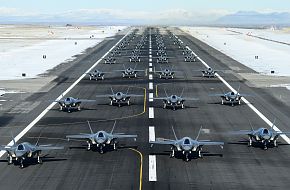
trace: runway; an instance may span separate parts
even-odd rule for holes
[[[17,135],[42,112],[54,100],[70,87],[76,80],[99,60],[96,68],[105,71],[123,69],[123,65],[146,71],[138,73],[137,79],[123,79],[119,73],[112,73],[105,76],[105,80],[99,81],[89,80],[87,76],[82,79],[64,96],[70,96],[96,100],[96,102],[82,104],[82,110],[69,113],[59,110],[57,105],[48,111],[19,141],[35,143],[40,135],[40,144],[51,144],[65,147],[64,151],[50,151],[44,154],[44,163],[39,165],[32,161],[24,168],[20,169],[18,165],[7,165],[6,155],[1,157],[0,170],[1,188],[8,189],[174,189],[287,189],[290,184],[288,180],[290,148],[284,140],[280,137],[278,148],[271,148],[264,150],[259,147],[247,147],[247,136],[229,136],[226,132],[251,129],[250,122],[255,128],[264,127],[269,127],[263,120],[244,103],[233,107],[229,105],[221,105],[219,97],[211,97],[210,94],[222,93],[230,90],[217,78],[202,78],[199,70],[206,68],[200,61],[194,62],[185,62],[182,52],[169,36],[168,31],[172,32],[176,36],[210,66],[218,70],[224,70],[222,76],[235,90],[240,86],[241,93],[252,94],[247,99],[267,118],[272,121],[276,118],[276,126],[283,131],[290,131],[288,124],[290,120],[288,115],[289,107],[280,100],[274,98],[268,90],[248,86],[247,81],[239,77],[237,72],[255,72],[176,28],[149,27],[145,42],[141,50],[141,61],[137,63],[130,63],[128,56],[146,30],[146,27],[140,27],[136,36],[116,60],[116,64],[105,64],[101,58],[121,39],[125,36],[126,32],[119,34],[113,38],[106,40],[76,59],[72,64],[59,70],[52,71],[60,75],[53,82],[53,86],[45,93],[33,94],[21,101],[28,105],[35,103],[28,112],[10,112],[13,108],[1,112],[0,144],[7,144],[11,139],[10,131]],[[188,136],[195,138],[200,127],[210,130],[210,134],[201,134],[199,139],[225,142],[224,148],[214,147],[203,147],[204,158],[185,162],[182,156],[175,158],[169,158],[170,147],[155,145],[151,147],[148,140],[158,137],[173,139],[172,125],[178,137]],[[94,132],[101,130],[110,131],[116,119],[116,133],[138,134],[137,141],[129,140],[121,140],[117,152],[109,148],[103,155],[96,151],[86,151],[86,142],[76,141],[67,141],[66,135],[90,132],[86,121],[90,121]],[[174,66],[174,70],[179,70],[174,79],[160,79],[153,71],[161,66],[156,63],[156,35],[158,31],[163,37],[170,63],[161,65]],[[116,91],[126,91],[129,85],[129,93],[144,95],[132,99],[132,105],[118,107],[109,105],[109,98],[96,98],[96,95],[109,94],[111,86]],[[164,88],[168,94],[179,95],[184,88],[183,96],[199,98],[199,101],[185,101],[185,109],[172,110],[162,108],[162,102],[151,98],[165,96]],[[231,69],[239,67],[239,71]]]

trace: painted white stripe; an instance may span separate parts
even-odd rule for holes
[[[261,119],[265,121],[267,125],[269,125],[271,128],[273,125],[273,123],[252,104],[244,97],[241,98],[241,99],[245,104],[249,106],[249,108],[253,110]],[[232,91],[236,93],[238,92],[225,80],[218,74],[216,72],[216,75],[219,79],[220,80]],[[198,59],[202,62],[205,67],[209,68],[209,65],[199,57],[198,57],[196,53],[194,52],[189,48],[197,58]],[[285,135],[280,135],[289,145],[290,143],[290,139]],[[278,127],[274,125],[273,129],[276,131],[281,131]]]
[[[153,71],[152,68],[149,68],[149,72],[152,72]]]
[[[152,62],[150,62],[149,65],[149,67],[152,67]]]
[[[149,62],[152,62],[152,58],[149,58]]]
[[[154,119],[154,108],[153,107],[149,107],[149,119]]]
[[[149,74],[149,80],[152,80],[153,79],[153,75],[151,74]]]
[[[157,181],[156,165],[156,155],[149,155],[149,181]]]
[[[150,56],[152,53],[150,50],[149,52]]]
[[[151,82],[149,82],[149,90],[153,90],[153,83]]]
[[[19,141],[38,121],[46,115],[48,111],[54,107],[57,103],[56,101],[58,101],[71,91],[86,75],[86,74],[96,67],[102,60],[103,59],[119,44],[130,32],[129,30],[128,33],[117,42],[110,50],[106,53],[91,67],[74,82],[68,89],[63,92],[60,96],[56,98],[54,102],[52,103],[43,111],[27,126],[16,136],[15,137],[15,142]],[[7,151],[0,151],[0,157],[2,157],[6,152]],[[12,146],[13,144],[13,140],[12,140],[6,145],[8,146]]]
[[[155,141],[155,127],[153,126],[149,126],[149,143],[151,141]]]
[[[153,102],[154,98],[153,100],[153,93],[149,93],[149,102]]]
[[[149,55],[150,58],[152,58],[152,55]]]

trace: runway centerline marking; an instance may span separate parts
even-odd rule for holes
[[[153,80],[153,75],[151,74],[149,74],[149,80]]]
[[[153,93],[149,93],[149,102],[153,102],[154,98],[153,100],[154,97],[153,96],[154,94]]]
[[[156,165],[156,155],[149,155],[149,181],[154,182],[152,181],[157,181]]]
[[[153,107],[149,107],[149,119],[154,119],[154,108]]]
[[[244,97],[242,97],[241,100],[253,111],[264,121],[267,122],[265,123],[271,127],[273,126],[273,123],[252,104]],[[237,93],[237,91],[222,77],[217,73],[216,74],[216,75],[219,79],[221,81],[232,91],[235,93]],[[205,67],[209,68],[209,65],[198,56],[197,55],[192,49],[188,47],[189,49]],[[282,134],[284,135],[279,135],[289,144],[290,144],[290,140],[287,135]],[[273,128],[276,131],[281,131],[275,124]]]
[[[53,102],[36,117],[31,123],[27,126],[16,136],[15,137],[15,142],[18,142],[34,125],[48,113],[48,111],[52,109],[57,103],[56,101],[58,101],[62,98],[74,88],[87,74],[85,73],[88,73],[98,65],[114,48],[129,34],[131,30],[129,30],[125,36],[124,36],[111,48],[92,66],[77,79],[71,86],[57,97],[54,102]],[[5,146],[11,146],[14,144],[13,140],[12,140]],[[2,150],[1,152],[0,150],[0,157],[1,157],[7,152]]]
[[[151,82],[149,82],[149,90],[153,90],[153,83]]]
[[[152,62],[152,58],[149,58],[149,62]]]
[[[152,62],[149,62],[149,67],[152,67]]]
[[[152,68],[149,68],[149,72],[152,72],[153,71]]]

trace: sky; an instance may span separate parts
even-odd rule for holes
[[[77,1],[69,0],[0,0],[0,20],[15,18],[31,19],[64,20],[69,19],[79,21],[89,21],[94,19],[125,20],[136,20],[140,22],[144,21],[159,22],[171,22],[175,23],[180,22],[211,22],[225,15],[234,13],[240,11],[255,11],[264,13],[267,12],[290,12],[290,0],[81,0]]]

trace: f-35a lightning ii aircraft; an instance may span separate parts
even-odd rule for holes
[[[205,77],[212,78],[216,77],[216,75],[217,71],[221,71],[219,70],[215,70],[210,67],[205,70],[198,70],[202,72],[202,76]]]
[[[115,94],[113,90],[111,86],[111,90],[112,94],[102,95],[98,95],[95,97],[99,98],[108,97],[110,100],[110,105],[119,105],[117,106],[121,107],[121,105],[129,105],[127,106],[131,105],[130,98],[133,97],[140,97],[144,95],[130,94],[128,94],[129,90],[129,86],[126,93],[120,92],[116,92]]]
[[[24,166],[24,161],[30,158],[37,157],[37,162],[40,164],[42,164],[42,160],[40,157],[40,155],[42,151],[57,150],[63,149],[65,147],[59,147],[48,145],[38,145],[38,143],[39,139],[38,139],[36,144],[34,145],[28,142],[24,142],[19,144],[16,144],[14,137],[13,140],[13,144],[12,146],[8,146],[2,145],[0,148],[0,150],[4,150],[6,151],[8,155],[7,159],[8,161],[8,165],[12,164],[14,159],[20,163],[20,168],[23,168]]]
[[[129,67],[126,69],[125,65],[123,65],[124,69],[122,70],[114,70],[114,72],[122,72],[122,77],[125,78],[135,78],[137,77],[137,73],[140,72],[145,72],[145,70],[138,70],[136,69],[137,65],[137,63],[134,68]]]
[[[54,101],[58,103],[59,103],[59,107],[60,111],[65,110],[70,113],[72,109],[77,109],[79,112],[81,109],[81,103],[84,102],[94,102],[97,100],[94,100],[80,99],[71,97],[67,97],[61,100],[57,101]]]
[[[189,101],[194,101],[199,100],[198,98],[194,98],[182,97],[184,90],[184,88],[182,91],[180,96],[174,95],[168,96],[168,95],[165,89],[164,89],[166,97],[157,97],[153,99],[159,100],[163,100],[163,107],[164,109],[168,107],[173,108],[171,109],[176,110],[176,108],[181,107],[183,110],[184,108],[184,103],[186,100]]]
[[[221,98],[221,104],[228,103],[232,104],[233,107],[235,104],[239,104],[240,106],[241,102],[241,98],[247,96],[251,96],[253,95],[245,94],[240,94],[239,92],[240,86],[237,91],[238,92],[233,92],[233,91],[222,94],[212,94],[208,96],[220,96]]]
[[[87,74],[88,74],[90,78],[88,79],[93,80],[104,80],[104,78],[105,74],[110,73],[112,72],[106,72],[100,71],[96,69],[97,70],[92,71],[94,72],[86,73]]]
[[[248,146],[252,146],[253,144],[253,140],[257,143],[259,143],[263,145],[265,150],[268,149],[269,146],[273,145],[274,147],[278,147],[277,140],[278,139],[280,135],[289,134],[290,134],[290,132],[275,131],[273,128],[275,124],[274,125],[275,121],[274,121],[272,126],[270,129],[264,128],[260,128],[256,130],[255,131],[252,125],[251,126],[251,130],[243,130],[232,132],[229,134],[236,135],[248,135],[249,139]]]
[[[152,145],[154,144],[169,145],[171,146],[172,153],[170,155],[171,159],[173,157],[175,157],[175,153],[176,151],[181,152],[185,156],[185,160],[189,162],[190,158],[193,153],[197,153],[197,155],[200,159],[202,156],[201,152],[202,150],[202,146],[212,146],[210,145],[219,146],[222,148],[223,148],[224,142],[217,142],[206,140],[198,140],[199,137],[202,130],[202,128],[201,127],[196,138],[194,139],[193,139],[189,137],[184,137],[180,139],[178,139],[174,130],[173,126],[172,125],[172,129],[175,139],[176,140],[160,138],[156,138],[156,141],[150,141],[151,146]]]
[[[157,71],[156,71],[154,67],[154,73],[155,73],[159,74],[159,78],[162,79],[162,78],[167,79],[171,78],[173,79],[175,75],[176,72],[180,72],[179,71],[175,71],[173,70],[173,66],[170,68],[161,69],[163,68],[160,66],[161,70]]]
[[[100,153],[103,154],[104,152],[103,148],[106,146],[114,145],[113,146],[114,150],[117,150],[117,141],[118,139],[129,138],[134,138],[135,142],[136,141],[137,135],[129,135],[122,133],[113,133],[116,124],[116,120],[115,122],[112,129],[109,133],[105,131],[99,131],[96,133],[94,133],[88,120],[88,125],[91,133],[83,133],[76,135],[68,135],[65,137],[69,140],[70,139],[82,139],[87,140],[87,144],[88,144],[87,150],[90,150],[92,145],[96,145],[99,149]]]

